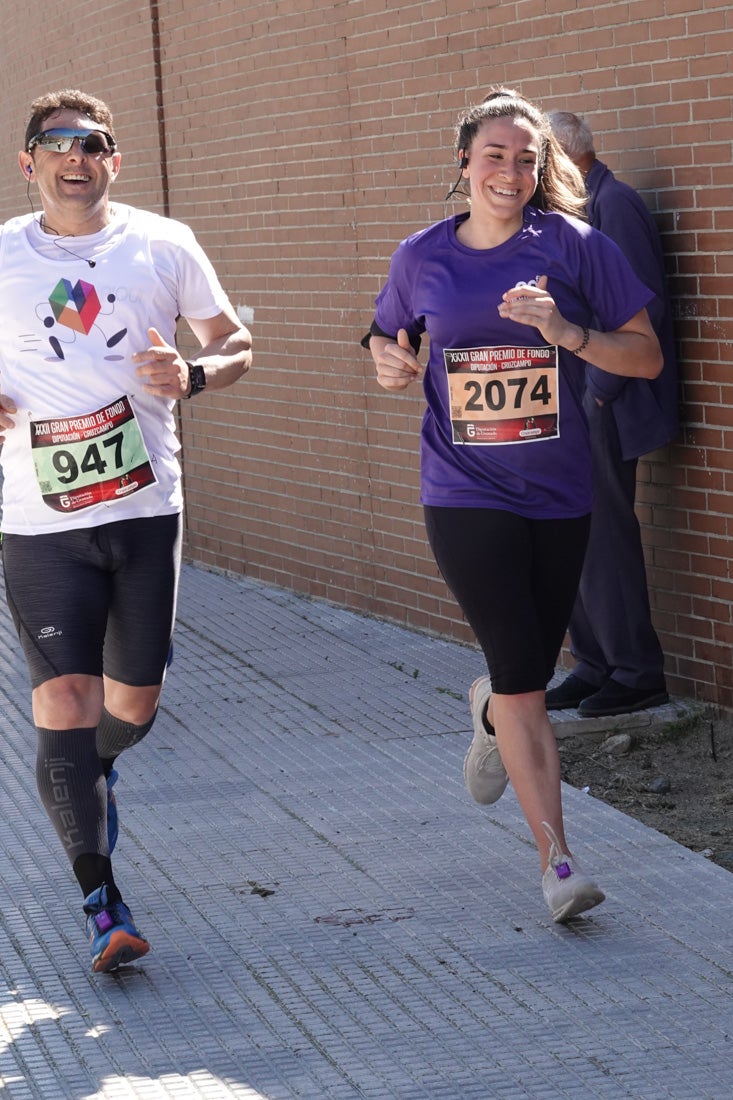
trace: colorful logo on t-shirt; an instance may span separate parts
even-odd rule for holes
[[[60,278],[48,298],[35,306],[35,313],[46,329],[56,331],[47,338],[56,359],[65,360],[64,347],[73,345],[79,336],[92,336],[94,328],[102,337],[107,349],[113,349],[127,334],[126,327],[109,330],[107,318],[114,317],[116,306],[116,294],[108,293],[102,303],[94,285],[81,279],[74,282],[68,278]],[[103,355],[105,360],[112,361],[122,359],[122,355]]]
[[[101,310],[101,306],[95,287],[89,283],[79,280],[72,286],[70,279],[61,278],[51,294],[48,301],[58,323],[75,331],[88,335]]]

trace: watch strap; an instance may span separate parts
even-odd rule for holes
[[[183,396],[185,399],[189,399],[201,392],[206,388],[206,378],[203,365],[186,361],[189,374],[189,392]]]

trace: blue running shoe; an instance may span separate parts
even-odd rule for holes
[[[112,971],[147,954],[150,946],[134,925],[130,911],[122,901],[108,903],[108,886],[102,885],[85,899],[83,907],[86,916],[86,929],[92,956],[92,968],[95,973]]]
[[[117,843],[119,829],[118,824],[118,817],[116,799],[112,789],[119,777],[117,771],[113,769],[106,781],[107,789],[107,831],[108,837],[109,855],[111,855]]]

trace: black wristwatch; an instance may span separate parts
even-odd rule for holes
[[[185,399],[189,399],[203,391],[206,386],[206,378],[204,369],[202,365],[187,361],[187,365],[189,373],[189,378],[190,388],[189,393],[184,395]]]

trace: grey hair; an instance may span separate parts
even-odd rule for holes
[[[595,153],[593,137],[590,127],[583,117],[567,111],[553,110],[547,115],[554,135],[568,156],[575,161],[585,154],[590,153]]]

